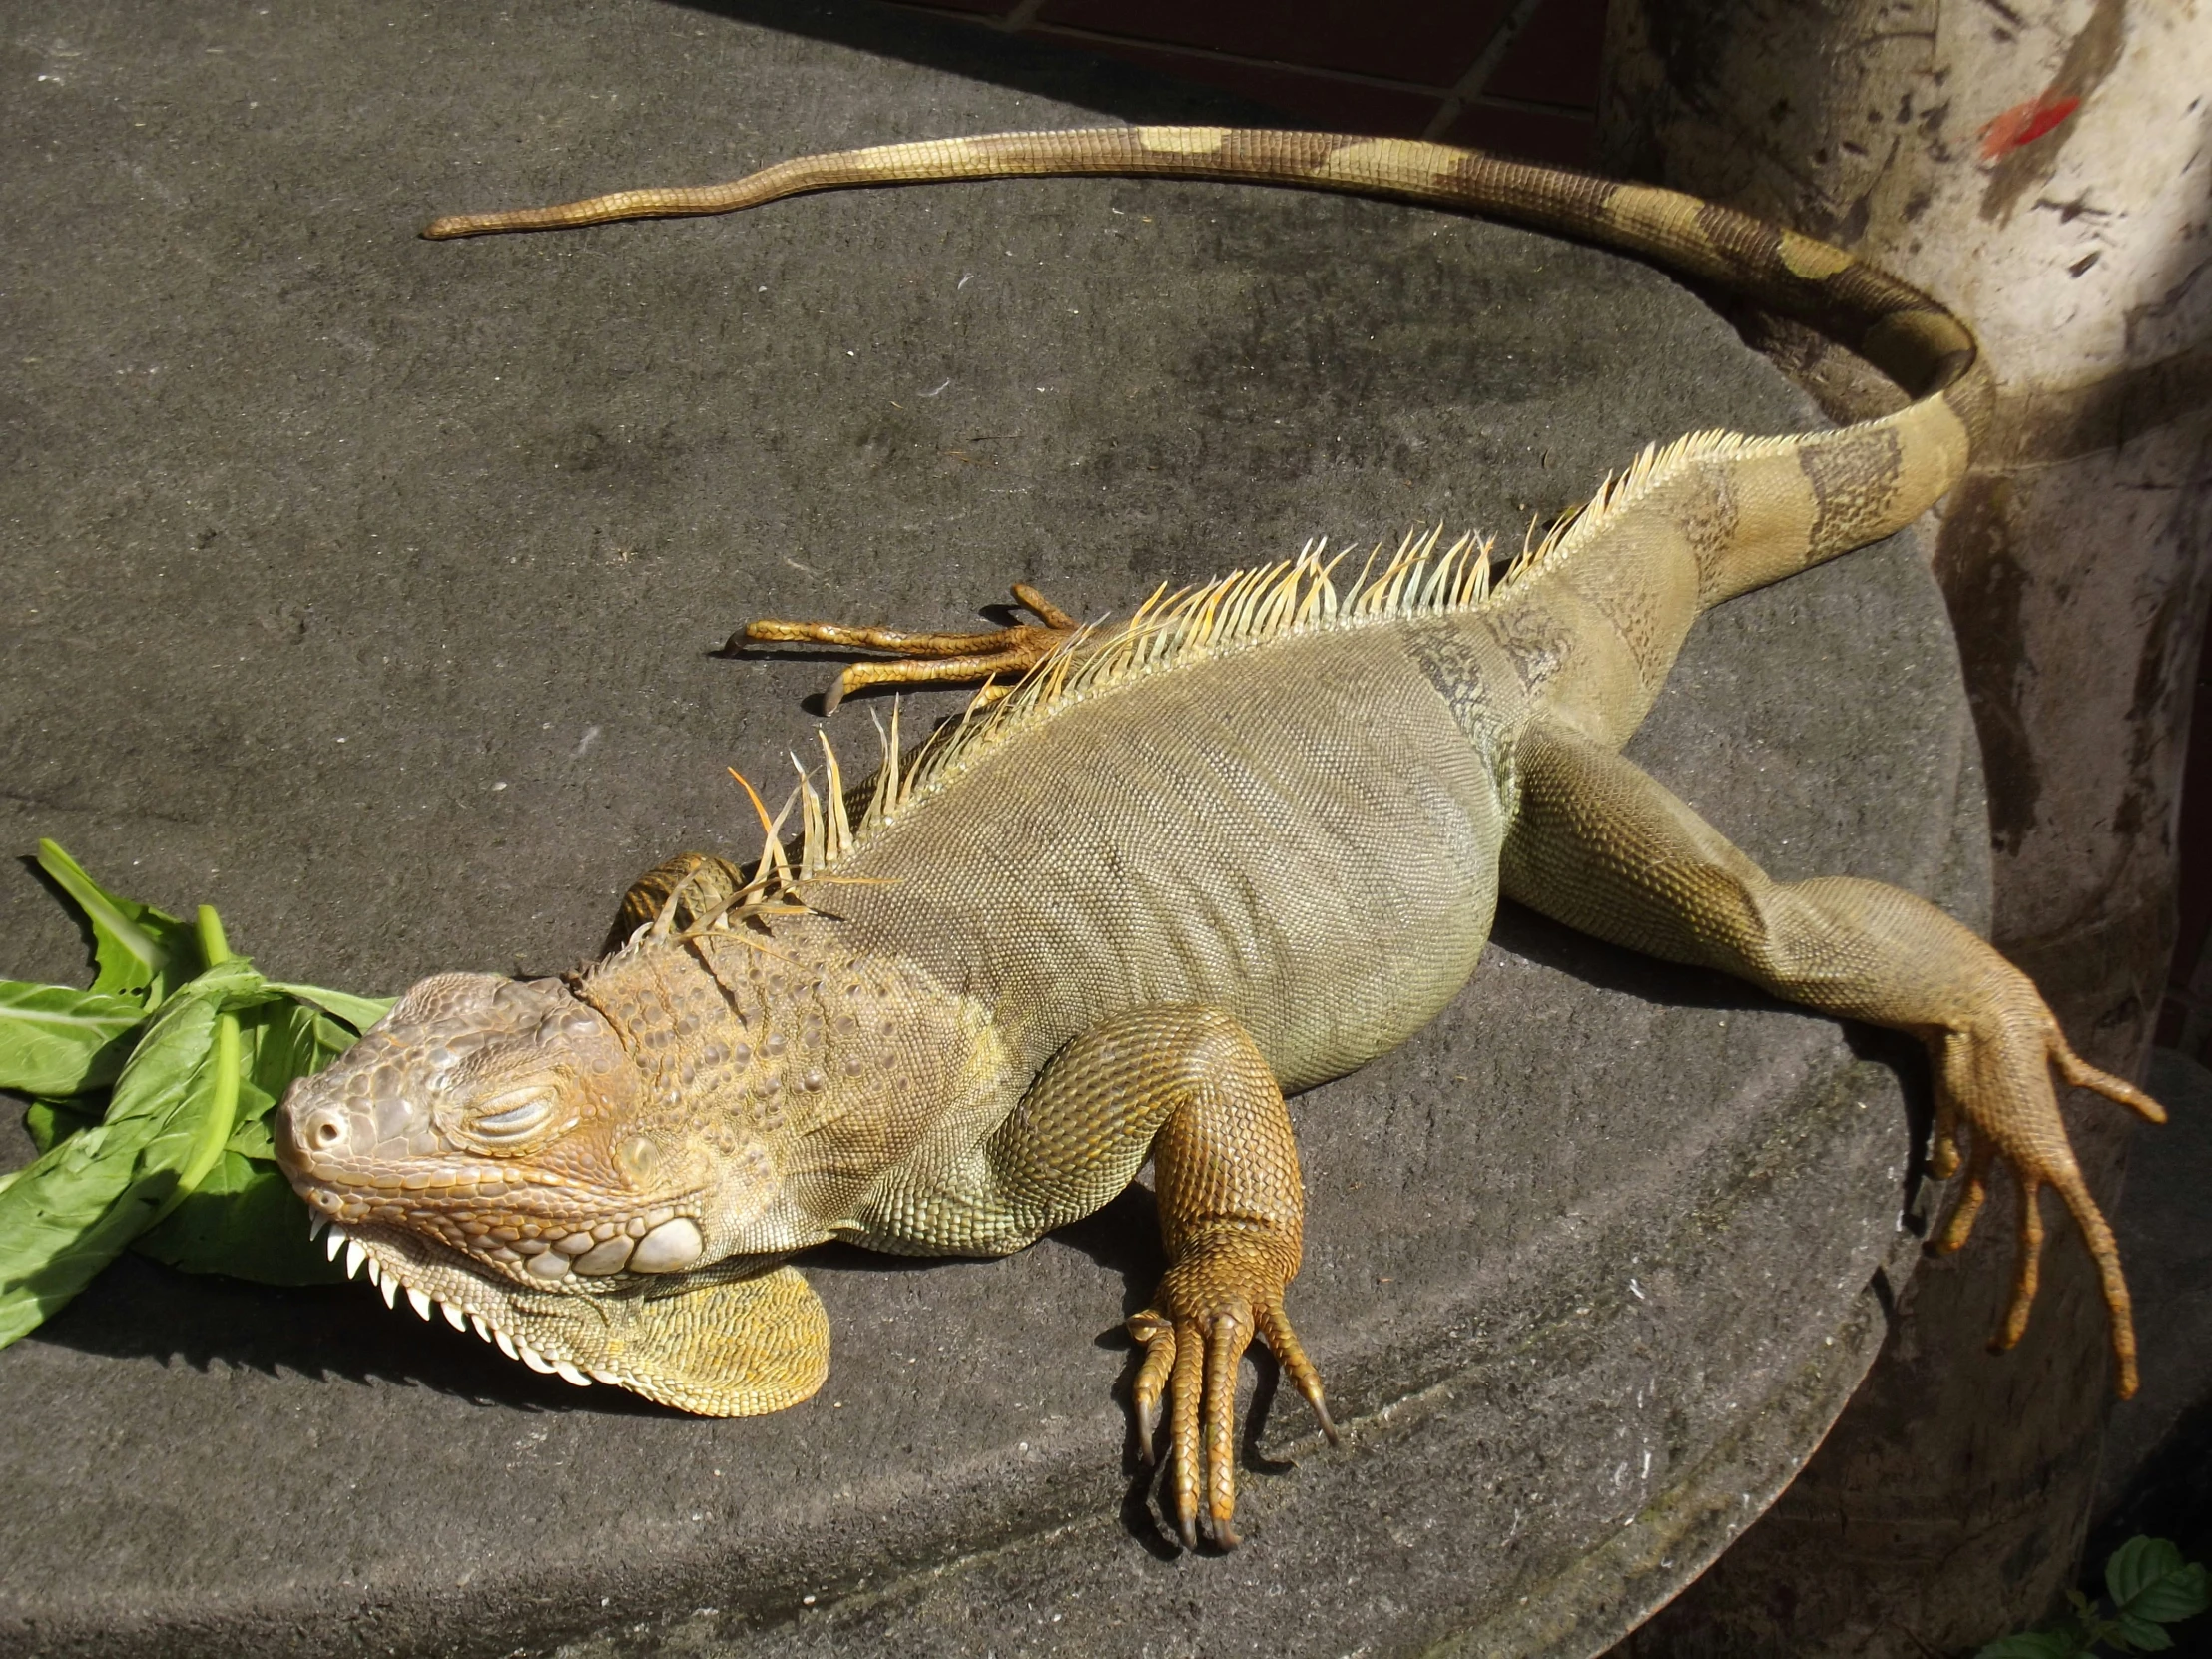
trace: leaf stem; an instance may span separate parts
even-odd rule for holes
[[[202,904],[197,907],[195,929],[206,967],[211,968],[231,959],[231,954],[219,915],[212,905]]]
[[[242,1045],[238,1014],[225,1010],[216,1016],[207,1064],[209,1080],[207,1102],[186,1163],[180,1171],[177,1184],[147,1225],[152,1226],[164,1219],[200,1186],[219,1160],[234,1128],[240,1094]],[[216,908],[203,904],[196,909],[195,935],[207,967],[211,969],[233,959]]]

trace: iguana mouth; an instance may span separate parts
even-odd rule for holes
[[[335,1261],[343,1251],[346,1276],[351,1279],[365,1267],[368,1281],[380,1291],[387,1307],[395,1307],[402,1292],[415,1314],[429,1322],[434,1309],[455,1331],[468,1331],[539,1373],[558,1376],[576,1386],[588,1386],[594,1382],[621,1386],[632,1381],[623,1375],[598,1369],[586,1373],[566,1357],[548,1358],[539,1348],[509,1331],[502,1317],[509,1311],[507,1301],[488,1277],[455,1267],[429,1273],[390,1237],[380,1238],[319,1217],[310,1225],[310,1237],[324,1237],[327,1257]],[[473,1281],[490,1294],[472,1298],[468,1289]],[[379,1229],[375,1232],[388,1235],[395,1230]]]
[[[477,1264],[536,1289],[584,1289],[580,1282],[629,1272],[659,1275],[699,1265],[705,1254],[701,1192],[678,1193],[627,1214],[574,1215],[576,1187],[554,1175],[503,1168],[483,1171],[479,1182],[468,1169],[455,1170],[438,1194],[365,1181],[363,1191],[294,1169],[280,1152],[279,1160],[313,1212],[317,1234],[325,1223],[352,1233],[371,1225],[426,1234]],[[568,1200],[567,1205],[530,1206],[531,1197]],[[453,1206],[449,1215],[435,1206],[440,1198]],[[571,1207],[568,1216],[549,1212]]]
[[[577,1386],[603,1382],[679,1408],[721,1415],[753,1414],[797,1402],[818,1387],[827,1365],[828,1330],[818,1302],[793,1270],[760,1258],[728,1257],[685,1274],[626,1273],[563,1287],[513,1282],[410,1228],[322,1220],[315,1227],[333,1261],[343,1252],[348,1278],[363,1271],[393,1308],[401,1296],[425,1322],[436,1314],[457,1331],[470,1331],[511,1359]],[[750,1370],[725,1338],[763,1317],[769,1321],[768,1351],[775,1364]],[[701,1344],[702,1331],[717,1339]]]

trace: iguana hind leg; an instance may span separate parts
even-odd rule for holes
[[[1194,1547],[1201,1488],[1213,1537],[1223,1548],[1236,1546],[1234,1467],[1235,1392],[1240,1360],[1255,1336],[1263,1338],[1334,1441],[1321,1382],[1284,1311],[1283,1294],[1301,1264],[1303,1198],[1296,1144],[1279,1085],[1247,1033],[1226,1015],[1195,1009],[1184,1027],[1123,1061],[1152,1088],[1174,1090],[1183,1097],[1152,1143],[1162,1237],[1170,1263],[1150,1306],[1127,1323],[1147,1351],[1132,1393],[1141,1446],[1151,1462],[1154,1417],[1164,1395],[1168,1402],[1170,1471],[1177,1526],[1186,1547]]]
[[[999,630],[959,633],[859,627],[824,622],[754,621],[730,642],[733,648],[742,643],[805,643],[893,653],[895,661],[855,663],[843,670],[825,695],[825,713],[833,711],[844,697],[869,685],[959,682],[979,680],[1004,682],[993,689],[1001,692],[1073,638],[1079,623],[1032,587],[1017,582],[1011,590],[1016,601],[1038,617],[1043,625],[1017,624]]]
[[[1098,1209],[1123,1189],[1151,1155],[1168,1266],[1150,1306],[1127,1323],[1145,1349],[1133,1401],[1141,1447],[1151,1462],[1155,1413],[1168,1400],[1170,1505],[1185,1546],[1196,1548],[1201,1501],[1218,1544],[1235,1545],[1235,1398],[1239,1362],[1255,1336],[1262,1338],[1335,1439],[1319,1379],[1283,1309],[1284,1292],[1300,1265],[1304,1201],[1294,1134],[1277,1081],[1243,1027],[1220,1009],[1181,1004],[1143,1006],[1110,1019],[1062,1048],[985,1142],[934,1165],[915,1165],[880,1186],[860,1215],[856,1241],[882,1249],[1004,1254]]]
[[[1505,893],[1573,926],[1656,956],[1726,970],[1793,1002],[1913,1033],[1930,1048],[1938,1107],[1929,1162],[1938,1178],[1954,1172],[1961,1124],[1972,1134],[1967,1180],[1938,1249],[1962,1246],[1984,1198],[1989,1170],[1999,1156],[2013,1169],[2020,1193],[2020,1251],[2012,1301],[1994,1346],[2009,1347],[2021,1336],[2037,1288],[2042,1231],[2038,1193],[2046,1184],[2060,1193],[2096,1263],[2108,1312],[2120,1395],[2135,1391],[2136,1370],[2130,1301],[2113,1236],[2083,1180],[2057,1107],[2050,1069],[2159,1123],[2165,1114],[2148,1096],[2077,1058],[2030,981],[1972,932],[1914,894],[1881,883],[1838,876],[1778,884],[1680,801],[1621,756],[1562,727],[1538,725],[1516,747],[1522,804],[1503,850],[1500,882]]]

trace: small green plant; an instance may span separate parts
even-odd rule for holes
[[[2048,1629],[2009,1636],[1979,1648],[1976,1659],[2075,1659],[2107,1650],[2122,1654],[2164,1651],[2175,1645],[2166,1627],[2204,1612],[2208,1600],[2207,1569],[2203,1563],[2185,1562],[2177,1545],[2167,1540],[2138,1535],[2126,1541],[2107,1559],[2104,1576],[2111,1614],[2101,1615],[2096,1602],[2077,1589],[2068,1591],[2073,1615]]]
[[[390,1007],[390,1002],[267,979],[230,949],[215,909],[202,905],[191,923],[102,888],[59,844],[41,840],[38,865],[83,916],[93,939],[96,973],[89,989],[0,980],[0,1087],[31,1097],[24,1123],[41,1155],[24,1169],[0,1174],[0,1347],[38,1327],[127,1247],[180,1268],[292,1285],[337,1280],[341,1275],[308,1240],[308,1216],[276,1164],[268,1120],[292,1079],[326,1067]]]

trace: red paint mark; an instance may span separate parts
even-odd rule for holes
[[[2081,99],[2073,95],[2055,96],[2048,91],[2000,113],[1980,130],[1982,160],[1992,161],[2049,133],[2066,121],[2080,107]]]

